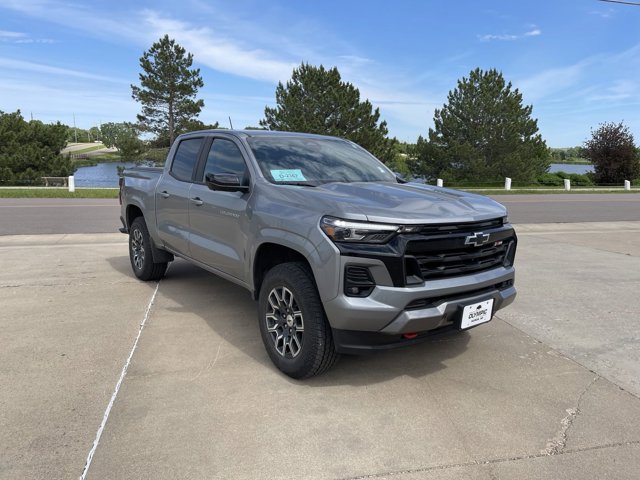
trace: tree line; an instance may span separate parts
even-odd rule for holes
[[[390,137],[386,123],[368,99],[362,99],[358,88],[342,79],[337,67],[328,68],[301,63],[286,83],[279,82],[275,91],[275,107],[266,106],[258,128],[332,135],[351,140],[368,150],[391,168],[406,176],[430,181],[440,177],[450,184],[502,181],[507,176],[520,183],[534,183],[544,178],[552,161],[565,161],[570,158],[590,160],[594,166],[593,181],[600,183],[618,183],[625,179],[637,179],[640,175],[640,155],[630,131],[623,123],[604,123],[591,132],[591,137],[580,147],[565,149],[549,149],[540,133],[532,106],[524,103],[522,93],[496,69],[475,69],[459,80],[441,108],[434,110],[433,127],[413,143],[404,143]],[[150,147],[169,147],[178,135],[187,131],[219,127],[218,122],[208,126],[198,119],[205,102],[197,97],[198,90],[204,85],[199,69],[192,68],[194,56],[166,35],[144,52],[140,60],[139,84],[131,85],[132,97],[142,105],[136,122],[107,123],[86,132],[88,138],[98,138],[107,146],[117,147],[123,159],[140,159]],[[54,150],[36,165],[23,154],[11,156],[11,146],[0,150],[0,180],[30,178],[38,172],[68,172],[69,164]],[[47,126],[24,121],[19,113],[5,114],[0,113],[0,141],[3,134],[3,125],[13,123],[3,117],[8,116],[22,129],[45,132],[49,127],[70,139],[69,128],[60,124]],[[141,140],[143,133],[149,139]]]

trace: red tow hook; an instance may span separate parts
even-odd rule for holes
[[[402,335],[403,338],[408,339],[413,339],[417,337],[418,335],[418,333],[406,333]]]

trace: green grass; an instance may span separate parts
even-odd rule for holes
[[[106,148],[103,144],[96,144],[82,149],[65,152],[65,154],[73,155],[84,154],[94,151],[99,150]]]
[[[54,187],[40,188],[0,187],[0,198],[114,198],[118,198],[119,188],[76,188],[75,192],[71,193],[67,188],[58,188]]]
[[[94,166],[100,163],[115,163],[123,161],[118,153],[105,153],[107,154],[93,156],[87,159],[71,159],[73,166],[77,168],[81,167],[90,166]]]
[[[509,195],[532,194],[565,194],[569,195],[574,194],[625,194],[640,194],[640,188],[634,187],[628,191],[620,187],[615,188],[601,187],[587,187],[583,188],[577,187],[573,187],[569,192],[561,188],[550,188],[546,187],[538,188],[518,188],[510,190],[501,189],[469,188],[467,187],[461,188],[453,186],[447,188],[449,188],[485,195]]]

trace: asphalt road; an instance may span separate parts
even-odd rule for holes
[[[94,233],[108,233],[117,232],[121,224],[119,220],[120,208],[116,199],[0,199],[0,235],[51,234]]]
[[[549,194],[527,195],[501,195],[492,197],[507,207],[511,221],[516,224],[531,223],[566,223],[589,222],[640,221],[640,194],[595,194]]]
[[[119,215],[119,206],[117,200],[103,199],[0,199],[0,235],[43,234],[98,233],[116,232],[120,226]],[[516,224],[531,223],[563,223],[617,221],[640,221],[640,194],[546,194],[544,195],[509,195],[493,197],[508,208],[511,221]]]

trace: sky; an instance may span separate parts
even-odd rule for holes
[[[601,122],[624,122],[640,142],[640,7],[592,0],[494,0],[352,1],[238,0],[231,2],[199,0],[76,1],[72,0],[0,0],[0,111],[22,110],[24,117],[67,124],[87,128],[106,122],[134,121],[141,107],[131,98],[131,83],[138,84],[139,57],[165,33],[192,53],[205,85],[197,95],[206,102],[200,120],[228,127],[230,116],[235,128],[258,125],[266,106],[274,106],[277,82],[287,83],[293,69],[302,62],[329,67],[337,66],[344,80],[353,83],[387,121],[390,135],[412,143],[432,126],[434,110],[442,107],[458,80],[475,68],[497,68],[523,95],[525,104],[533,105],[533,114],[549,147],[568,147],[582,144]]]

